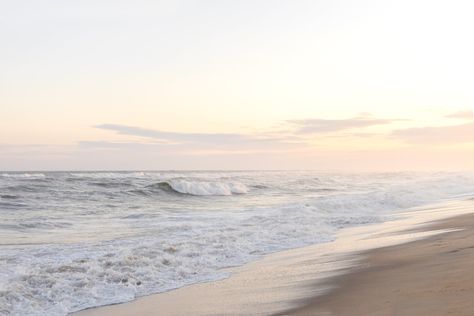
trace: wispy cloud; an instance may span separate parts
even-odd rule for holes
[[[432,144],[441,143],[445,144],[448,143],[452,144],[459,143],[467,143],[474,142],[474,122],[468,123],[459,125],[435,127],[412,128],[397,130],[391,134],[392,137],[411,143],[425,143]]]
[[[314,119],[292,120],[287,121],[288,123],[293,124],[296,128],[296,134],[313,134],[337,132],[342,131],[365,128],[373,126],[390,124],[396,121],[401,121],[398,119],[384,119],[374,118],[367,115],[357,117],[348,119]]]
[[[463,110],[465,111],[460,111],[446,115],[445,117],[447,118],[462,119],[466,119],[470,120],[474,119],[474,115],[473,111],[469,110]]]
[[[299,146],[307,146],[315,134],[330,134],[342,136],[336,133],[343,131],[351,134],[345,136],[351,136],[369,137],[377,134],[363,132],[363,129],[371,126],[384,125],[390,124],[401,119],[383,119],[372,117],[371,113],[363,113],[356,117],[347,119],[310,119],[292,120],[282,121],[284,129],[272,130],[264,132],[256,132],[247,134],[239,133],[199,133],[173,132],[133,126],[117,124],[102,124],[94,126],[95,128],[112,131],[121,135],[131,136],[145,138],[149,140],[148,145],[167,145],[177,148],[184,145],[188,149],[192,148],[197,149],[215,149],[224,148],[257,149],[270,149],[287,148]],[[83,142],[80,144],[87,147],[92,146],[108,147],[112,148],[116,147],[131,146],[131,143],[121,143]]]
[[[96,128],[114,131],[120,134],[124,135],[145,137],[163,141],[178,142],[193,142],[206,143],[210,142],[214,143],[219,142],[239,142],[248,140],[250,137],[238,134],[228,133],[191,133],[171,132],[124,125],[114,124],[103,124],[94,126]]]
[[[253,134],[223,133],[194,133],[172,132],[144,128],[117,124],[102,124],[94,127],[102,129],[113,131],[119,134],[123,135],[144,137],[152,140],[154,145],[160,144],[173,146],[175,147],[184,146],[188,149],[193,148],[198,148],[202,149],[207,148],[233,148],[237,147],[245,149],[276,148],[285,148],[294,147],[304,142],[292,136],[278,135],[272,135],[263,133]],[[119,143],[111,144],[95,143],[82,143],[82,145],[103,145],[112,147],[117,146],[123,146]],[[125,146],[130,146],[130,142],[122,145]]]

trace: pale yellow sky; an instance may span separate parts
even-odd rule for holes
[[[470,39],[474,21],[471,17],[474,7],[470,1],[368,1],[309,1],[191,1],[67,1],[51,0],[39,1],[0,1],[0,38],[3,44],[0,56],[0,170],[47,169],[321,169],[328,170],[474,169],[474,76],[474,44]]]

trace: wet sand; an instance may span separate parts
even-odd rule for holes
[[[459,228],[463,230],[434,236],[422,240],[400,245],[373,250],[366,253],[360,267],[349,274],[331,279],[330,283],[336,286],[336,289],[325,295],[307,301],[304,306],[282,314],[283,315],[429,315],[474,315],[474,214],[469,214],[442,221],[434,225],[434,229]]]
[[[342,231],[335,242],[294,249],[267,256],[258,261],[230,270],[234,273],[227,279],[214,282],[193,285],[168,292],[140,298],[132,302],[86,310],[73,315],[80,316],[177,315],[394,315],[474,315],[474,274],[470,272],[474,264],[474,201],[462,201],[407,213],[406,217],[394,221],[350,229]]]

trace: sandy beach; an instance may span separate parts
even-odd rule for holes
[[[472,200],[415,212],[400,220],[346,230],[335,242],[292,250],[272,255],[237,270],[230,278],[220,281],[194,285],[169,292],[145,297],[128,303],[87,310],[74,314],[78,316],[149,315],[349,315],[473,315],[474,303],[471,299],[474,294],[474,276],[469,273],[474,259],[474,221]]]
[[[474,303],[472,299],[474,292],[474,276],[471,271],[474,260],[474,214],[468,214],[445,220],[431,227],[434,228],[459,228],[463,230],[433,236],[429,238],[401,245],[378,249],[368,252],[359,269],[349,274],[332,279],[331,283],[337,285],[336,289],[327,294],[311,300],[303,307],[285,313],[282,315],[474,315]]]

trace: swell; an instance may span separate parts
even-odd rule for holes
[[[238,194],[244,194],[248,193],[248,188],[243,184],[239,182],[212,182],[192,181],[181,179],[173,179],[175,180],[163,181],[152,186],[155,188],[157,188],[166,192],[172,192],[186,195],[201,196],[226,196]]]

